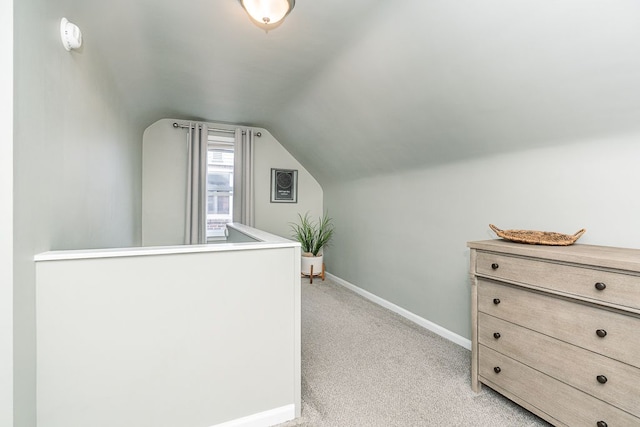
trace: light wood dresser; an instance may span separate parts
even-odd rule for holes
[[[485,384],[556,426],[588,426],[599,427],[640,426],[640,250],[574,244],[570,246],[543,246],[514,243],[503,240],[469,242],[472,286],[472,389],[477,392]]]

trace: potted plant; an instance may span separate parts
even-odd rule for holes
[[[291,223],[291,228],[293,232],[293,236],[297,241],[301,243],[302,254],[301,273],[312,277],[317,275],[321,275],[324,281],[323,255],[322,249],[331,240],[334,230],[334,226],[331,219],[326,213],[315,222],[309,218],[308,212],[303,216],[298,213],[299,223]]]

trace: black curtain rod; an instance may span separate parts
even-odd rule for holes
[[[235,134],[235,130],[224,129],[214,128],[208,128],[208,131],[224,133],[228,133]],[[191,127],[190,125],[182,125],[174,121],[173,126],[175,128],[185,128],[187,129]],[[254,134],[258,137],[262,137],[261,132],[256,132],[256,134]],[[243,134],[247,133],[244,131],[242,131],[242,135]]]
[[[235,134],[235,130],[224,129],[208,128],[209,131],[219,132],[226,133],[230,133]],[[174,128],[183,128],[187,129],[191,127],[190,125],[183,125],[179,124],[176,122],[174,122],[173,125]]]

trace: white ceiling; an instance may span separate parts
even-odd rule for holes
[[[280,108],[320,71],[354,34],[355,27],[363,25],[359,18],[367,15],[366,10],[375,7],[377,1],[356,0],[348,2],[334,0],[312,1],[299,0],[288,20],[278,28],[268,33],[253,25],[237,0],[114,0],[107,2],[92,0],[77,0],[77,21],[82,25],[86,49],[95,48],[103,52],[114,78],[131,105],[132,110],[144,120],[154,121],[169,114],[220,121],[256,123],[273,114]]]
[[[189,0],[183,2],[164,0],[77,1],[75,12],[87,46],[92,45],[104,53],[105,63],[130,108],[133,118],[145,126],[163,117],[188,118],[249,124],[268,128],[321,182],[350,179],[410,168],[418,168],[493,153],[640,131],[640,2],[636,0],[349,0],[300,0],[282,26],[266,34],[251,23],[237,0]]]

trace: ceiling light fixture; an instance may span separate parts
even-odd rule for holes
[[[281,24],[286,16],[291,12],[295,4],[295,0],[239,0],[241,4],[252,20],[258,26],[266,31],[275,28]]]

